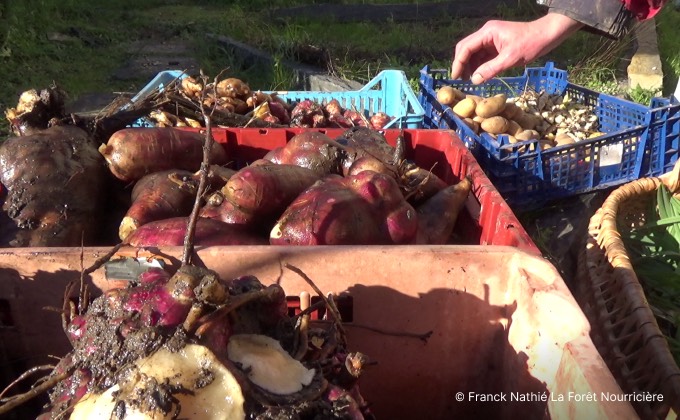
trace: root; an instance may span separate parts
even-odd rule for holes
[[[38,366],[32,368],[28,370],[22,374],[5,388],[0,394],[0,402],[3,402],[3,398],[8,391],[13,387],[26,378],[36,372],[43,370],[49,370],[54,369],[55,365],[44,365]]]
[[[116,245],[104,255],[98,259],[87,269],[83,269],[84,259],[84,248],[81,246],[80,262],[81,260],[81,272],[79,280],[79,296],[78,307],[76,308],[74,302],[69,299],[75,286],[75,281],[73,280],[68,283],[65,289],[62,308],[62,329],[66,332],[68,326],[74,317],[78,314],[85,314],[89,303],[89,292],[86,286],[85,278],[87,276],[100,268],[110,260],[120,249],[124,244],[120,243]]]
[[[230,313],[240,307],[246,304],[259,299],[269,299],[269,295],[275,290],[271,288],[267,288],[263,290],[253,291],[230,297],[227,304],[217,309],[208,315],[202,320],[202,324],[198,328],[194,334],[199,337],[203,335],[205,331],[212,323],[224,318]],[[189,333],[192,331],[186,331]]]
[[[433,171],[436,166],[436,161],[428,172],[428,173],[417,185],[404,187],[405,191],[404,198],[407,201],[420,192],[422,187],[428,183],[432,174],[433,176]],[[409,170],[404,167],[406,166],[402,164],[400,167],[406,174]]]
[[[75,368],[72,367],[66,371],[50,377],[43,382],[23,394],[19,394],[7,400],[4,404],[0,406],[0,416],[5,414],[16,407],[31,400],[32,399],[47,391],[63,380],[70,376]]]

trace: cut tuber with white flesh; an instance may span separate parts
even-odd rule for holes
[[[200,345],[189,344],[175,353],[163,348],[151,355],[141,359],[123,373],[117,384],[100,394],[87,394],[76,404],[70,419],[75,420],[120,418],[119,414],[128,419],[151,419],[155,420],[176,418],[207,419],[245,419],[244,398],[240,385],[231,373],[213,354],[208,348]]]
[[[255,334],[236,334],[230,338],[227,349],[229,359],[233,362],[239,364],[246,373],[250,381],[261,388],[273,394],[282,395],[292,394],[300,391],[311,383],[315,375],[314,369],[308,369],[283,349],[279,341],[267,336]]]

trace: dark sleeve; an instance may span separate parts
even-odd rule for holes
[[[584,29],[613,38],[621,38],[627,31],[633,18],[633,14],[626,8],[622,0],[537,0],[538,4],[547,6],[550,12],[562,14],[582,23],[586,26]],[[635,0],[626,0],[629,2],[635,2]]]

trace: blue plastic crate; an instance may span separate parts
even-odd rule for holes
[[[426,66],[421,70],[419,99],[425,111],[423,128],[442,128],[455,130],[481,164],[494,184],[508,202],[517,206],[530,207],[545,200],[561,198],[619,185],[646,176],[656,176],[671,170],[678,157],[678,143],[680,136],[680,103],[674,99],[654,98],[649,107],[597,92],[568,82],[566,71],[555,68],[550,61],[545,67],[527,68],[523,76],[493,79],[481,85],[474,85],[468,81],[447,79],[447,70],[433,70]],[[538,91],[544,90],[550,94],[568,94],[573,100],[593,107],[598,118],[600,130],[606,134],[600,137],[541,151],[537,140],[510,144],[506,135],[500,135],[495,139],[486,133],[476,134],[447,106],[441,105],[436,99],[436,90],[443,85],[453,86],[467,93],[486,96],[502,93],[512,97],[528,87]]]
[[[309,99],[323,105],[333,99],[337,99],[342,107],[356,110],[363,113],[367,118],[378,112],[383,112],[393,118],[384,128],[421,128],[425,112],[409,83],[404,72],[399,70],[384,70],[358,91],[323,92],[319,91],[279,91],[275,93],[289,104]],[[178,78],[182,78],[186,76],[182,71],[174,70],[162,71],[138,93],[131,101],[139,100],[157,89],[161,89],[165,86]],[[138,125],[148,125],[148,121],[140,121]]]

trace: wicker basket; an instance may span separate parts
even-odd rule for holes
[[[643,178],[621,186],[612,192],[590,220],[586,242],[579,255],[579,273],[576,294],[582,307],[591,324],[593,340],[625,393],[640,396],[647,392],[656,395],[663,394],[663,401],[631,401],[641,418],[676,418],[680,412],[680,371],[670,352],[668,345],[647,302],[644,292],[630,262],[619,231],[644,224],[651,202],[655,197],[657,189],[662,182],[673,192],[680,192],[680,159],[672,172],[653,178]]]

